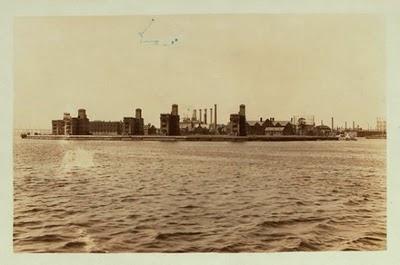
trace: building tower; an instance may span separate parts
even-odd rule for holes
[[[246,136],[247,134],[246,122],[245,109],[245,105],[243,104],[240,105],[239,114],[239,136]]]
[[[180,118],[178,112],[178,105],[173,103],[172,108],[169,123],[170,123],[169,127],[169,131],[168,135],[175,136],[180,135],[180,128],[179,124],[180,122]]]
[[[139,108],[138,107],[135,111],[135,117],[133,129],[134,129],[133,132],[134,135],[144,135],[144,119],[142,117],[142,110]]]
[[[138,119],[142,118],[142,110],[139,108],[138,107],[135,111],[135,118]]]
[[[77,119],[73,118],[72,125],[72,130],[71,128],[72,134],[86,135],[89,134],[89,119],[87,118],[86,111],[85,109],[78,109],[78,115]],[[75,129],[77,126],[77,130]]]
[[[176,115],[174,116],[178,115],[178,105],[177,104],[173,104],[172,106],[171,115]]]

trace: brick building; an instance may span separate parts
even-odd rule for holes
[[[135,113],[135,117],[125,117],[123,118],[122,129],[122,134],[127,135],[144,135],[144,120],[142,117],[142,110],[138,108]]]
[[[89,125],[90,134],[97,135],[118,135],[122,134],[122,122],[120,121],[91,121],[90,120]]]
[[[160,132],[162,135],[166,135],[175,136],[180,135],[180,117],[178,113],[178,105],[173,103],[172,108],[172,109],[170,114],[160,114]]]
[[[89,130],[89,119],[88,119],[86,114],[86,110],[82,109],[78,109],[78,117],[71,117],[70,113],[64,113],[63,119],[61,120],[52,120],[52,134],[55,135],[87,135],[90,133]]]
[[[246,136],[247,134],[246,118],[245,113],[245,105],[241,104],[239,109],[239,113],[237,114],[231,114],[230,117],[230,121],[228,125],[229,129],[228,130],[230,135],[239,136]]]

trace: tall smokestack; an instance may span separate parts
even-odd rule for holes
[[[217,128],[217,104],[214,104],[214,120],[215,128]]]
[[[213,110],[214,109],[210,108],[210,125],[213,124]]]
[[[355,122],[353,120],[353,124],[352,127],[354,131],[355,128]]]
[[[347,130],[347,120],[345,123],[345,130]]]
[[[204,123],[207,124],[207,110],[205,107],[204,112]]]
[[[201,124],[202,120],[202,109],[199,109],[199,121]]]
[[[192,120],[195,121],[197,120],[197,111],[195,108],[193,111]]]
[[[135,117],[138,119],[142,118],[142,110],[139,108],[137,108],[135,113]]]
[[[331,126],[332,132],[334,129],[334,119],[335,118],[331,117]]]

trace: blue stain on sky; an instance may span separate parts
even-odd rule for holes
[[[145,28],[144,30],[138,33],[140,38],[140,43],[144,45],[152,45],[157,46],[155,45],[166,46],[171,46],[176,45],[179,41],[178,37],[176,36],[171,36],[167,38],[163,39],[153,38],[155,39],[147,39],[146,36],[146,32],[148,32],[156,21],[155,18],[152,18],[151,20]]]

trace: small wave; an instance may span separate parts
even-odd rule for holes
[[[127,218],[132,219],[136,219],[141,216],[136,214],[135,214],[131,214],[127,216]]]
[[[22,213],[36,213],[42,211],[43,211],[45,210],[40,208],[34,207],[36,208],[33,208],[22,211]]]
[[[364,236],[352,241],[352,243],[359,243],[368,245],[372,244],[376,244],[380,242],[383,242],[384,240],[385,239],[374,237],[368,236]]]
[[[326,221],[326,218],[319,218],[314,217],[310,218],[302,218],[290,219],[274,221],[263,221],[262,223],[258,224],[258,226],[267,227],[275,227],[289,225],[294,225],[300,223],[315,222],[319,222]]]
[[[317,251],[321,249],[319,248],[314,244],[312,244],[305,240],[301,240],[301,241],[296,250],[299,251]]]
[[[333,230],[337,230],[335,226],[331,225],[330,225],[327,223],[322,223],[318,224],[315,228],[317,229],[328,230],[332,231]]]
[[[357,248],[347,247],[341,250],[344,251],[359,251],[361,250]]]
[[[122,199],[121,202],[133,202],[138,200],[134,198],[124,198],[126,199]]]
[[[369,232],[365,233],[366,236],[375,237],[382,238],[386,239],[387,234],[382,232]]]
[[[352,206],[357,205],[360,203],[354,200],[350,199],[346,202],[344,203],[343,204],[347,206]]]
[[[240,247],[244,246],[243,245],[238,243],[233,243],[235,244],[230,244],[220,247],[207,249],[207,252],[241,252]]]
[[[188,204],[190,205],[186,205],[178,208],[185,209],[194,209],[201,208],[199,206]]]
[[[22,221],[20,222],[15,222],[15,226],[21,227],[32,226],[39,225],[43,223],[40,221]]]
[[[62,242],[66,240],[66,238],[62,236],[55,234],[45,234],[45,235],[30,237],[29,236],[28,241],[39,242],[53,243],[56,242]]]
[[[167,233],[163,233],[161,232],[156,235],[155,239],[160,240],[176,239],[177,237],[179,238],[183,237],[183,238],[187,237],[191,237],[200,235],[203,233],[199,232],[179,232]]]
[[[87,244],[85,242],[81,241],[74,241],[66,243],[63,247],[66,248],[82,248],[86,246]]]
[[[321,249],[315,244],[311,243],[304,239],[299,239],[297,244],[293,246],[289,247],[287,246],[280,249],[279,251],[287,252],[298,251],[318,251]]]

